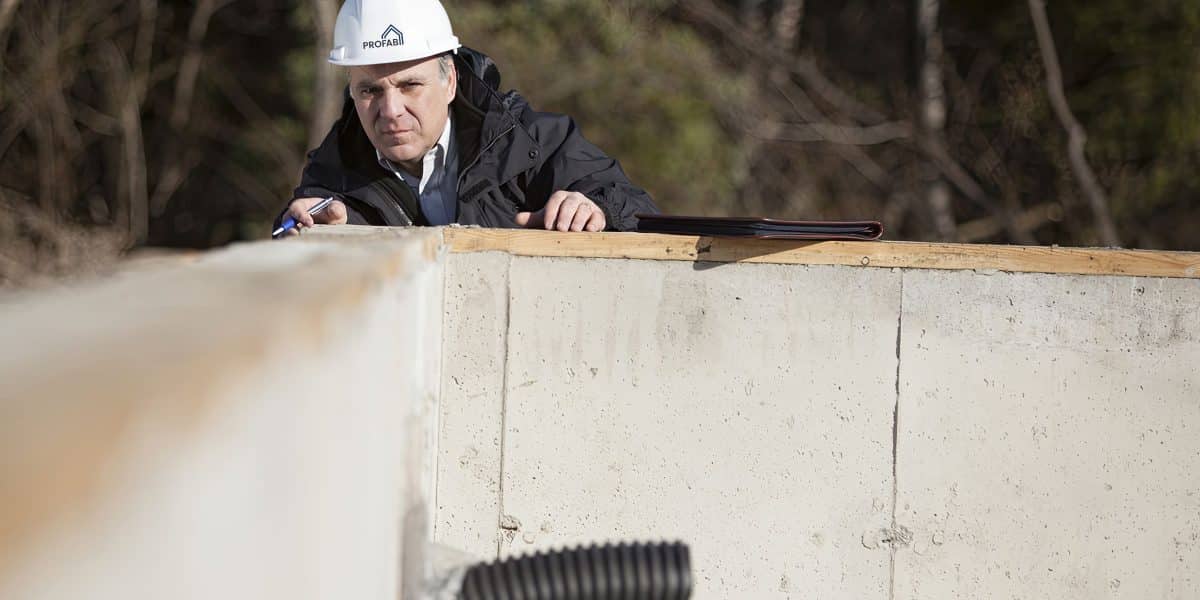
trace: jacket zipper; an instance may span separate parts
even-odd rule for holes
[[[381,191],[390,198],[400,214],[400,215],[408,222],[400,226],[414,226],[414,219],[408,214],[399,198],[385,185],[380,185],[379,187]],[[402,181],[401,185],[406,185]],[[392,176],[395,176],[393,172]]]

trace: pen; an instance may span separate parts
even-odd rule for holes
[[[297,222],[294,218],[289,216],[281,224],[272,234],[272,238],[276,238],[297,226]],[[331,196],[323,200],[306,211],[310,215],[314,215],[322,211],[330,205],[335,198]]]

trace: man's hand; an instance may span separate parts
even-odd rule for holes
[[[558,191],[552,195],[544,208],[536,212],[521,212],[516,215],[515,224],[521,227],[532,228],[543,228],[547,230],[601,232],[608,226],[603,211],[591,200],[579,192]]]
[[[308,210],[323,200],[322,198],[301,198],[293,201],[281,219],[285,220],[289,216],[295,219],[298,227],[288,231],[283,235],[298,235],[301,228],[311,227],[315,224],[322,224],[337,225],[347,223],[348,217],[345,204],[339,200],[335,200],[323,210],[313,215],[308,215]]]

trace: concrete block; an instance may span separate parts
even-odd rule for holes
[[[900,274],[878,269],[607,260],[515,258],[510,275],[511,296],[502,496],[502,555],[593,541],[678,538],[691,544],[697,576],[696,598],[887,598],[890,549],[870,540],[892,523],[892,440]]]
[[[439,542],[471,553],[482,558],[496,558],[499,515],[501,459],[501,431],[509,299],[508,272],[510,256],[498,253],[448,254],[443,321],[444,352],[442,361],[441,428],[435,537]]]
[[[141,270],[104,281],[22,299],[0,311],[0,329],[15,336],[0,346],[0,570],[1,598],[180,598],[364,598],[391,600],[421,584],[428,527],[421,438],[427,401],[437,393],[436,369],[422,367],[437,345],[429,330],[411,324],[439,320],[441,285],[440,265],[428,255],[428,236],[372,245],[270,243],[238,246],[186,265]]]
[[[905,272],[897,462],[898,522],[911,530],[913,543],[897,552],[895,598],[1157,598],[1182,600],[1200,597],[1200,318],[1200,281],[1187,280],[912,271]]]

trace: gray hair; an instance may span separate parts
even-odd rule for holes
[[[453,65],[453,54],[449,53],[445,53],[439,56],[439,73],[442,81],[446,81],[450,75]]]

